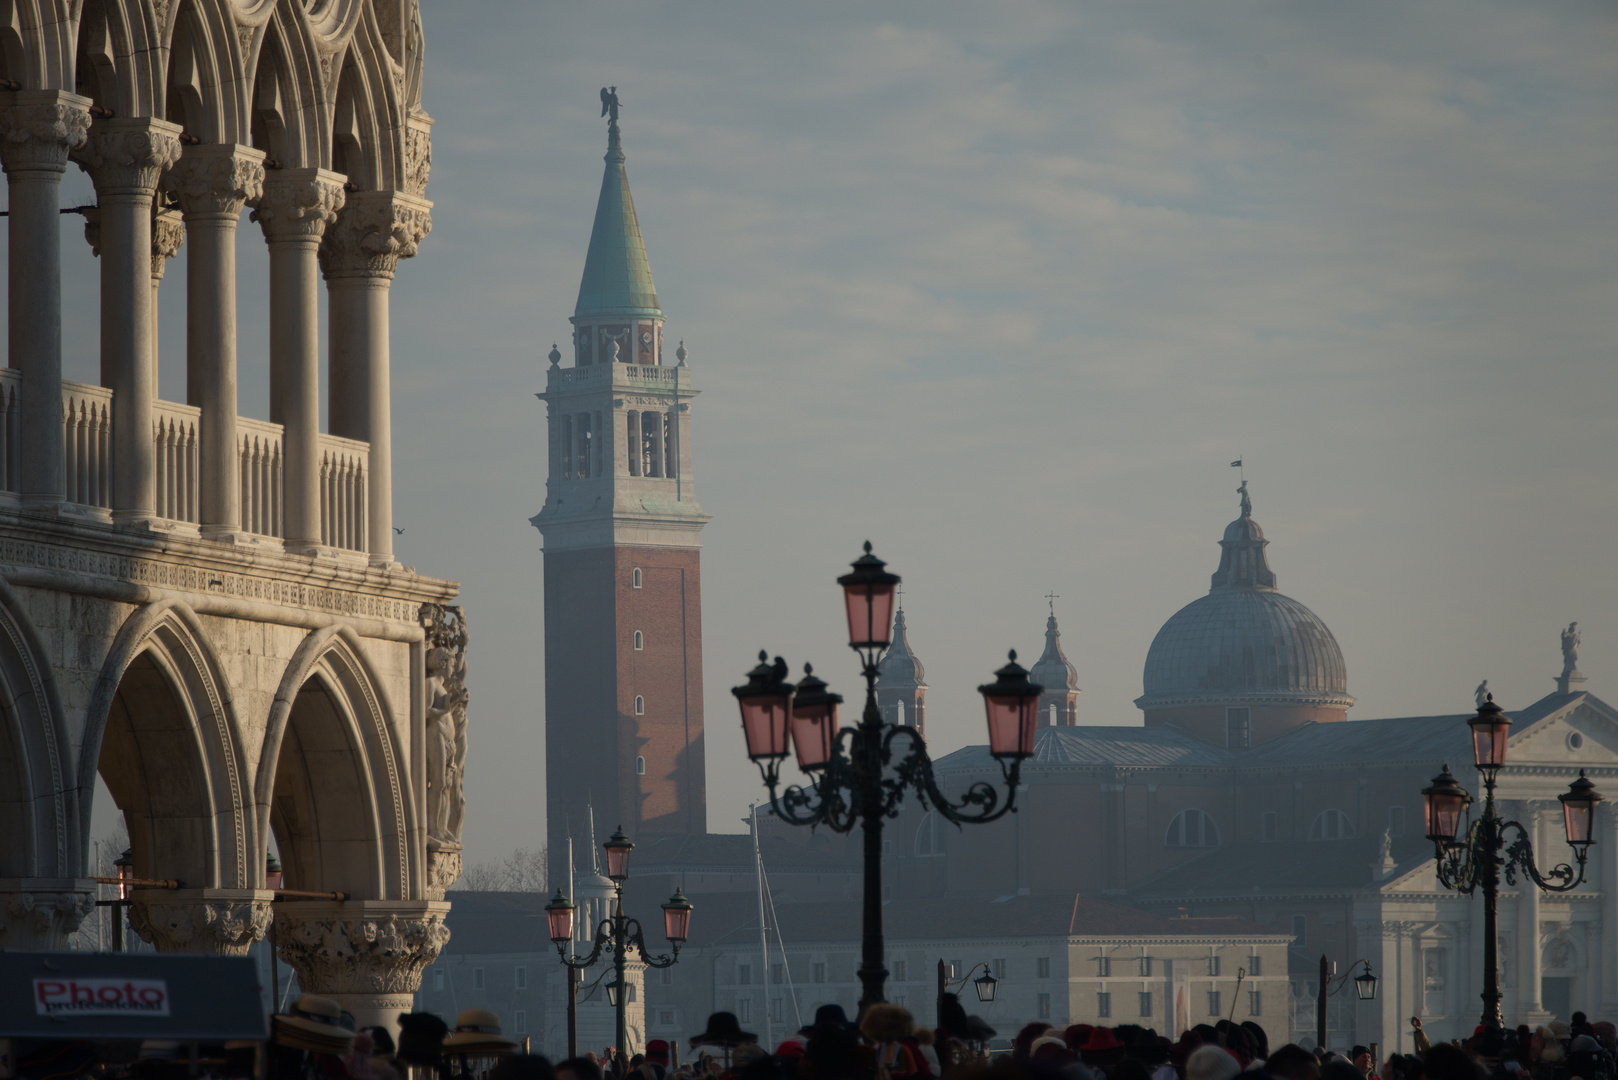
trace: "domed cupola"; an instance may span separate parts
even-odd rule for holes
[[[1164,624],[1150,645],[1144,669],[1144,694],[1134,703],[1145,712],[1146,725],[1173,724],[1210,741],[1238,749],[1274,737],[1308,722],[1343,721],[1354,700],[1347,692],[1345,663],[1337,641],[1321,619],[1305,606],[1279,593],[1265,554],[1268,543],[1252,515],[1245,482],[1240,486],[1241,516],[1226,528],[1220,543],[1223,554],[1208,594],[1183,608]]]
[[[876,689],[877,703],[885,723],[912,726],[924,736],[924,709],[926,686],[923,665],[908,643],[905,616],[901,605],[895,613],[890,645],[879,661]]]
[[[1060,645],[1060,634],[1054,612],[1054,597],[1047,622],[1046,641],[1043,653],[1030,670],[1028,679],[1043,688],[1039,704],[1039,726],[1072,726],[1076,724],[1076,700],[1080,690],[1075,666],[1066,657]]]

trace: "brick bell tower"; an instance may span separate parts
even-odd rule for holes
[[[709,519],[694,497],[689,406],[695,396],[683,342],[665,365],[663,321],[624,167],[616,93],[602,90],[603,115],[610,115],[606,166],[574,315],[570,368],[553,345],[544,393],[549,433],[549,464],[545,505],[531,521],[543,535],[548,837],[552,866],[564,874],[568,833],[579,850],[587,848],[586,805],[608,830],[620,824],[637,843],[651,835],[706,832],[702,689],[699,533]]]

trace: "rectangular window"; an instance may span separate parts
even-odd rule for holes
[[[1040,957],[1036,959],[1036,978],[1049,978],[1051,973],[1050,968],[1050,957]]]
[[[1262,965],[1261,956],[1256,953],[1248,957],[1248,964],[1247,969],[1249,977],[1257,977],[1262,975]]]
[[[626,985],[627,994],[626,1001],[631,1004],[637,1002],[637,984],[631,982]]]
[[[773,964],[771,967],[771,982],[778,985],[784,982],[784,964]],[[902,977],[902,972],[898,977]],[[902,961],[900,966],[902,967]]]
[[[1278,814],[1274,811],[1264,811],[1261,816],[1261,842],[1275,842],[1278,838]]]
[[[672,969],[665,969],[660,972],[661,978],[662,985],[672,985],[674,981],[674,974]]]
[[[445,972],[442,970],[437,970],[433,972],[433,979],[432,986],[434,990],[441,991],[445,988]]]
[[[522,966],[517,966],[514,970],[514,988],[518,990],[527,989],[526,968]]]
[[[1422,995],[1421,1000],[1423,1011],[1431,1015],[1441,1015],[1447,1011],[1446,991],[1447,987],[1447,951],[1439,949],[1423,949],[1421,953],[1422,963]]]
[[[1212,1017],[1219,1017],[1223,1015],[1223,1011],[1221,1007],[1221,993],[1217,990],[1208,992],[1208,1015]]]
[[[680,474],[678,461],[677,430],[678,419],[676,413],[669,413],[665,418],[664,476],[671,478],[678,478]]]
[[[484,975],[484,968],[473,968],[473,990],[482,990],[485,988]]]
[[[1299,914],[1292,917],[1293,944],[1300,947],[1305,945],[1307,940],[1306,929],[1307,923],[1306,916]]]
[[[1110,977],[1111,973],[1110,957],[1105,956],[1097,957],[1097,976],[1103,978]]]
[[[1217,978],[1220,974],[1220,957],[1216,955],[1207,958],[1207,976]]]
[[[642,458],[640,450],[640,420],[638,410],[627,410],[626,415],[627,459],[630,475],[635,476],[641,475],[641,468]]]
[[[675,1015],[674,1010],[660,1010],[658,1014],[658,1023],[662,1026],[673,1026],[675,1023]]]
[[[1253,1017],[1257,1017],[1261,1016],[1263,1011],[1262,1004],[1262,992],[1258,990],[1253,990],[1248,992],[1249,1004],[1249,1015]]]
[[[1037,1014],[1040,1019],[1048,1019],[1051,1015],[1051,995],[1048,993],[1042,993],[1037,995]]]
[[[812,968],[813,976],[812,981],[817,984],[826,982],[826,965],[823,963],[815,963]]]
[[[1247,749],[1250,744],[1250,707],[1228,707],[1226,711],[1227,739],[1227,749]]]
[[[1139,1004],[1139,1017],[1148,1018],[1152,1016],[1152,992],[1141,992],[1138,994]]]
[[[740,1021],[744,1023],[749,1022],[751,1018],[751,999],[744,997],[737,1000],[737,1016]]]
[[[770,1018],[773,1023],[782,1023],[784,1011],[783,999],[779,997],[770,998]]]
[[[892,963],[892,970],[891,975],[894,981],[905,981],[907,977],[907,969],[906,962],[902,960],[897,960]]]
[[[526,1033],[526,1012],[523,1010],[515,1010],[513,1014],[513,1019],[514,1029],[517,1034],[522,1034]]]
[[[738,964],[736,971],[736,980],[739,985],[751,985],[751,966],[748,964]]]
[[[1140,977],[1151,977],[1152,973],[1152,958],[1149,956],[1143,956],[1138,958],[1138,973]]]
[[[1388,808],[1388,835],[1396,837],[1403,836],[1405,831],[1405,807],[1396,805]]]
[[[1111,994],[1108,992],[1099,992],[1097,995],[1097,1014],[1098,1018],[1111,1018]]]
[[[992,974],[997,979],[1004,979],[1006,976],[1006,960],[1002,958],[992,960]]]

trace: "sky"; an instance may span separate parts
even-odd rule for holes
[[[463,0],[424,4],[427,110],[434,116],[433,231],[393,285],[394,499],[399,557],[422,572],[460,580],[472,634],[467,860],[488,861],[545,838],[541,550],[528,519],[544,501],[543,355],[568,334],[606,149],[598,89],[617,85],[628,172],[670,339],[684,339],[700,396],[691,411],[696,493],[710,514],[702,557],[709,828],[733,832],[763,788],[744,754],[731,695],[759,647],[804,662],[851,697],[857,681],[834,581],[867,538],[902,577],[912,645],[928,669],[928,732],[935,756],[985,738],[976,688],[1015,646],[1029,660],[1040,652],[1049,592],[1079,678],[1081,723],[1138,725],[1142,662],[1158,626],[1208,589],[1222,527],[1237,514],[1235,459],[1242,458],[1280,589],[1320,614],[1343,646],[1356,718],[1464,712],[1483,677],[1510,710],[1552,691],[1562,626],[1579,620],[1589,689],[1617,701],[1618,343],[1618,11],[1601,2],[1531,5],[1479,0],[1182,3],[919,0],[800,3]],[[257,227],[244,221],[239,237],[242,413],[267,418],[266,256]],[[171,263],[162,310],[162,396],[183,399],[183,256]],[[95,322],[66,328],[67,377],[95,381]],[[92,290],[96,266],[82,240],[66,244],[65,271]],[[64,199],[88,202],[89,181],[73,176]]]

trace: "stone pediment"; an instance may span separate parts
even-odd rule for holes
[[[1520,718],[1510,738],[1508,760],[1512,765],[1582,767],[1618,767],[1618,711],[1588,692],[1571,695],[1553,695],[1566,700],[1562,702],[1547,700],[1530,707],[1528,714],[1549,705],[1544,714],[1524,724]]]

